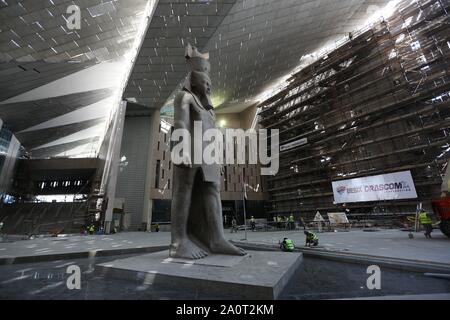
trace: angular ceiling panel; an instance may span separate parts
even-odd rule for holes
[[[28,150],[31,150],[38,147],[56,140],[70,135],[75,133],[95,126],[105,121],[103,118],[100,118],[66,125],[38,130],[33,131],[29,131],[16,133],[16,136],[24,147]]]
[[[0,118],[4,120],[5,125],[17,132],[66,114],[92,104],[113,95],[113,90],[120,86],[126,75],[126,68],[115,68],[109,63],[127,65],[126,57],[135,44],[135,39],[144,20],[147,0],[117,0],[109,1],[87,0],[0,0]],[[81,125],[77,124],[36,132],[40,137],[33,137],[31,133],[22,133],[18,135],[25,147],[31,148],[42,142],[47,142],[53,133],[56,140],[77,130],[82,130],[89,121]],[[71,14],[67,13],[68,7],[75,5],[80,9],[81,29],[71,29],[67,22]],[[110,71],[102,69],[105,65],[114,72],[113,78]],[[51,122],[48,126],[59,127]]]
[[[22,102],[10,104],[0,105],[0,117],[9,128],[15,133],[62,115],[76,110],[92,104],[108,97],[114,92],[110,89],[102,89],[92,91],[79,93],[58,97],[26,102]]]
[[[2,101],[29,91],[89,67],[93,65],[93,62],[75,63],[52,63],[50,64],[43,61],[24,63],[14,62],[6,62],[0,63],[0,101]]]
[[[127,99],[152,108],[161,108],[171,94],[186,75],[184,52],[186,44],[190,43],[200,48],[204,47],[236,2],[236,0],[226,0],[198,1],[194,3],[190,0],[164,1],[160,0],[153,16],[135,65],[123,97]]]
[[[47,62],[83,62],[91,60],[95,62],[100,62],[118,58],[117,53],[131,48],[132,42],[122,41],[128,39],[133,39],[140,22],[139,16],[145,8],[147,0],[121,0],[102,2],[95,0],[52,1],[46,0],[7,0],[7,6],[0,8],[0,49],[4,61],[14,60],[19,61],[25,57],[34,61],[43,60]],[[66,22],[70,15],[65,13],[70,5],[76,5],[80,8],[81,28],[71,30]]]
[[[36,149],[29,152],[32,158],[48,158],[55,157],[59,155],[69,151],[75,148],[85,145],[89,145],[98,142],[99,137],[93,137],[72,142],[53,146],[45,148]]]
[[[343,37],[361,26],[361,22],[368,18],[370,14],[367,10],[370,6],[379,5],[380,10],[390,0],[351,0],[337,1],[333,0],[265,1],[246,1],[240,0],[234,7],[205,47],[204,51],[210,53],[211,65],[211,74],[214,90],[214,101],[218,101],[220,107],[225,113],[227,108],[232,108],[234,112],[241,111],[253,103],[257,102],[255,98],[280,79],[285,76],[300,64],[300,60],[303,55],[311,53]]]
[[[298,66],[303,55],[311,53],[359,28],[374,12],[384,7],[390,0],[264,0],[239,0],[233,1],[207,1],[194,3],[190,1],[160,1],[157,8],[124,95],[126,99],[154,108],[161,108],[169,101],[166,107],[170,105],[170,98],[186,75],[183,47],[189,42],[198,47],[201,51],[210,53],[213,91],[213,103],[224,112],[238,112],[255,103],[255,97],[263,92],[275,82]]]
[[[237,112],[255,103],[255,98],[293,70],[300,62],[301,57],[335,41],[362,25],[372,13],[387,4],[389,0],[231,0],[159,0],[145,37],[123,96],[127,100],[152,108],[171,107],[170,99],[186,75],[184,48],[189,42],[210,55],[212,68],[213,100],[219,112]],[[95,65],[121,61],[132,47],[144,16],[147,0],[116,0],[110,1],[88,0],[0,0],[0,104],[0,117],[15,133],[89,105],[112,95],[113,86],[88,88],[86,71],[96,69]],[[42,140],[31,138],[31,134],[20,133],[24,143],[31,147],[49,139],[53,131],[58,138],[83,127],[77,127],[76,121],[64,128],[50,121],[46,126],[58,128],[41,132]],[[42,92],[59,87],[47,85],[81,70],[85,80],[74,80],[73,86],[79,88],[82,81],[87,92],[53,92],[43,96]],[[67,26],[67,7],[74,4],[81,9],[81,30],[70,30]],[[49,147],[47,154],[56,154],[54,148],[75,148],[72,143]],[[114,73],[118,80],[125,75],[125,71],[119,71]],[[18,101],[33,100],[11,104],[7,101]],[[36,87],[41,92],[34,96]]]

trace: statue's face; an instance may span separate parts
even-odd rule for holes
[[[208,75],[204,73],[195,72],[192,78],[192,86],[195,91],[202,95],[209,96],[211,93],[211,81]]]

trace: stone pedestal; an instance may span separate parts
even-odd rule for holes
[[[243,257],[216,255],[199,260],[194,260],[173,259],[168,257],[168,250],[109,262],[97,265],[95,270],[107,277],[137,281],[143,284],[158,286],[169,289],[184,290],[217,296],[224,295],[238,299],[276,299],[294,274],[302,261],[302,253],[267,252],[251,251]]]

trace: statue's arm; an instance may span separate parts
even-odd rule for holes
[[[190,143],[191,143],[190,120],[190,105],[192,102],[192,97],[189,93],[181,91],[176,97],[174,103],[174,129],[176,130],[180,129],[185,131],[187,133],[183,134],[183,140],[188,139],[189,143],[188,147],[183,149],[182,160],[182,164],[179,165],[183,166],[192,167],[192,159]]]
[[[174,129],[181,129],[190,130],[190,104],[192,99],[191,95],[185,92],[181,92],[176,98],[174,104],[175,109],[174,116]]]

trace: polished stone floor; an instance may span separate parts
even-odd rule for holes
[[[348,232],[329,232],[319,234],[320,242],[320,250],[336,252],[344,252],[377,256],[441,263],[450,265],[450,239],[437,230],[433,231],[433,239],[425,239],[423,233],[414,233],[414,239],[409,239],[408,233],[400,230],[381,230],[377,232],[366,232],[359,229],[355,229]],[[72,236],[65,238],[47,238],[7,242],[0,243],[0,259],[7,258],[38,256],[66,253],[88,252],[95,256],[96,250],[127,250],[133,248],[143,248],[163,246],[168,246],[170,242],[170,232],[153,233],[139,232],[125,232],[119,234],[99,236]],[[305,237],[302,230],[295,231],[247,232],[247,243],[276,244],[285,237],[291,238],[299,248],[304,245]],[[246,237],[243,230],[233,234],[226,230],[226,235],[229,239],[239,241]]]
[[[234,299],[225,293],[217,296],[206,295],[201,292],[181,292],[177,290],[166,290],[150,285],[130,281],[106,279],[94,272],[96,264],[130,256],[98,257],[97,258],[44,262],[27,264],[5,265],[0,266],[0,299],[149,299],[153,300],[160,299]],[[283,300],[310,299],[333,299],[378,296],[397,295],[432,294],[450,293],[450,280],[425,277],[421,274],[387,269],[381,269],[381,290],[369,290],[366,286],[367,277],[366,266],[310,258],[306,258],[280,297]],[[65,273],[67,268],[71,263],[79,266],[82,272],[80,290],[69,290],[65,284],[69,275]]]
[[[112,235],[96,236],[70,236],[63,238],[43,238],[28,240],[19,240],[15,237],[8,237],[0,245],[0,278],[0,299],[234,299],[224,293],[219,296],[206,295],[201,292],[181,292],[177,290],[167,290],[140,283],[118,280],[106,279],[95,273],[95,265],[144,253],[130,252],[129,250],[151,249],[162,250],[166,249],[170,241],[170,233],[166,232],[155,233],[135,232],[129,232]],[[368,275],[364,264],[355,264],[305,257],[304,261],[286,289],[281,295],[281,299],[331,299],[373,296],[383,296],[450,293],[450,280],[430,278],[418,273],[382,268],[382,290],[367,290],[366,283]],[[437,230],[433,234],[433,239],[427,241],[422,233],[414,233],[414,239],[410,239],[407,232],[399,230],[380,230],[376,232],[366,232],[362,230],[351,230],[347,232],[320,233],[320,246],[317,250],[413,260],[450,265],[450,240]],[[298,247],[304,247],[304,237],[303,230],[294,231],[247,232],[247,243],[276,245],[283,237],[290,237]],[[68,290],[66,286],[67,274],[65,273],[67,266],[73,264],[79,265],[82,271],[81,290]],[[9,264],[18,262],[18,258],[34,259],[45,255],[47,262]],[[231,233],[227,230],[226,235],[230,240],[239,241],[245,238],[245,232]],[[84,253],[87,258],[76,258],[69,256],[59,257],[55,255],[68,253],[73,254]],[[108,251],[111,256],[99,256],[98,250]],[[118,257],[117,250],[123,250]]]

